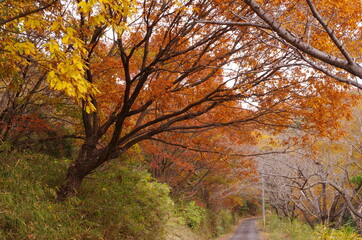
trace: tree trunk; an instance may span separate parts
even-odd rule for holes
[[[327,197],[326,184],[324,183],[320,184],[322,185],[321,201],[321,205],[319,209],[320,209],[320,215],[321,223],[329,225],[329,216],[327,212]]]
[[[343,219],[346,213],[348,208],[347,209],[347,204],[345,203],[342,208],[340,213],[338,217],[338,219],[334,226],[335,228],[339,228],[342,224],[343,223]]]
[[[305,209],[301,207],[298,207],[299,209],[302,213],[304,218],[312,229],[316,228],[315,227],[315,224],[313,222]]]
[[[356,223],[358,230],[359,228],[360,236],[362,236],[362,218],[356,217]],[[358,212],[362,214],[362,203],[360,203],[358,207]]]
[[[81,148],[78,156],[69,168],[64,185],[59,189],[58,194],[58,200],[63,201],[67,198],[73,196],[77,194],[80,188],[82,182],[85,177],[95,169],[101,165],[105,160],[100,157],[100,150],[96,149],[95,145],[83,144]]]

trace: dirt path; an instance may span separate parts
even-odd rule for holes
[[[260,238],[257,230],[256,223],[255,223],[258,218],[250,218],[243,220],[237,229],[233,237],[232,237],[228,240],[260,240]]]

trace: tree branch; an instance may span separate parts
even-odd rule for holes
[[[254,0],[244,0],[245,3],[249,5],[256,14],[269,25],[274,32],[280,37],[296,48],[305,53],[322,61],[335,67],[343,69],[355,76],[356,76],[362,79],[362,67],[355,62],[350,62],[340,58],[334,56],[315,48],[309,44],[305,43],[302,39],[296,37],[286,29],[275,19],[269,14],[263,10],[261,6]],[[355,86],[359,88],[361,87],[359,85],[352,82],[351,85]]]
[[[48,4],[44,5],[46,6],[40,7],[40,8],[25,12],[15,16],[8,19],[2,20],[0,20],[0,26],[1,26],[7,23],[23,17],[25,17],[34,13],[35,13],[39,12],[48,8],[60,0],[54,0]]]

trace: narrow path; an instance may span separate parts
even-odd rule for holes
[[[251,218],[243,220],[237,229],[234,236],[231,238],[229,239],[232,240],[260,240],[259,235],[256,227],[256,223],[255,223],[258,218]]]

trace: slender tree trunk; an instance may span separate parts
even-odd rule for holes
[[[347,209],[347,204],[345,203],[342,208],[337,221],[335,225],[334,226],[335,228],[339,228],[342,224],[343,223],[343,219],[346,213],[348,208]]]
[[[361,237],[362,235],[362,218],[356,217],[356,224],[359,230],[360,234]],[[358,212],[362,214],[362,203],[360,203],[358,207]]]
[[[324,182],[322,185],[322,211],[321,218],[323,223],[325,224],[329,224],[329,217],[327,211],[327,198],[326,185]]]

